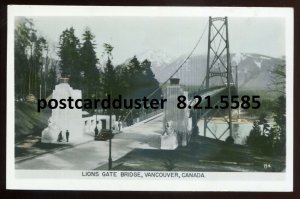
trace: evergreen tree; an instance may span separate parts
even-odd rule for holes
[[[56,69],[58,65],[57,61],[52,59],[51,61],[50,59],[50,66],[49,70],[45,71],[46,74],[45,75],[46,79],[45,79],[47,87],[46,88],[46,92],[45,97],[47,97],[52,93],[54,89],[56,84],[57,84],[57,74]]]
[[[94,37],[90,31],[86,30],[83,35],[83,43],[80,52],[81,67],[83,68],[83,75],[84,73],[83,82],[83,92],[84,98],[91,98],[94,94],[95,96],[97,88],[99,85],[99,70],[97,69],[97,65],[98,61],[95,50],[95,45],[93,41]]]
[[[272,152],[271,143],[267,136],[263,134],[259,125],[260,122],[258,121],[254,121],[253,125],[253,129],[251,130],[249,135],[247,138],[247,145],[249,146],[256,151],[257,151],[260,153],[269,154]]]
[[[34,24],[32,20],[25,18],[17,18],[16,22],[15,35],[15,85],[16,85],[15,89],[17,98],[23,98],[32,93],[35,97],[39,96],[40,91],[40,87],[43,83],[43,78],[44,54],[47,44],[46,40],[42,37],[37,35],[37,31],[34,27]]]
[[[136,57],[135,55],[129,62],[127,66],[127,70],[125,72],[126,77],[127,75],[127,79],[129,86],[129,90],[128,97],[132,98],[133,99],[137,99],[142,97],[141,88],[142,78],[143,80],[142,73],[142,69],[140,65],[140,63]]]
[[[132,93],[129,93],[130,97],[136,98],[140,98],[147,97],[155,90],[159,87],[159,82],[155,79],[155,75],[151,69],[151,62],[147,60],[144,60],[141,64],[135,55],[130,61],[127,67],[127,71],[126,72],[128,76],[129,85],[131,92]],[[161,90],[158,90],[157,92],[153,94],[150,98],[154,98],[159,99],[161,96]]]
[[[114,68],[110,59],[109,58],[104,69],[103,76],[103,92],[106,96],[111,94],[114,89],[115,84],[116,76]]]
[[[103,96],[110,94],[113,99],[119,95],[126,99],[141,99],[145,97],[149,97],[152,92],[159,88],[159,82],[155,78],[154,74],[151,69],[151,62],[145,60],[141,63],[135,55],[128,63],[120,65],[114,67],[111,60],[113,47],[108,44],[104,44],[105,51],[104,53],[107,57],[107,61],[102,71],[100,71],[101,77],[100,82],[102,89]],[[135,111],[127,110],[114,110],[114,114],[118,116],[122,115],[128,117],[129,112],[130,114],[128,122],[132,119],[139,116],[144,110],[140,109]],[[161,90],[159,90],[149,98],[155,98],[160,99],[161,95]],[[153,111],[149,109],[148,111]]]
[[[32,62],[33,66],[32,81],[32,91],[35,96],[39,96],[40,92],[40,86],[44,83],[42,82],[43,72],[43,64],[44,66],[43,57],[43,53],[45,49],[47,43],[45,39],[42,37],[38,37],[35,42],[33,55],[32,57],[33,61]]]
[[[257,147],[261,144],[259,143],[260,141],[260,137],[262,134],[261,130],[259,126],[259,122],[258,121],[254,121],[253,123],[253,127],[251,131],[250,132],[249,136],[247,138],[247,145],[251,146],[252,147]]]
[[[36,39],[37,41],[36,31],[33,27],[33,22],[29,22],[27,23],[30,28],[29,29],[29,54],[28,71],[28,76],[27,74],[28,80],[28,94],[32,94],[34,89],[33,90],[35,68],[34,57],[34,50]]]
[[[116,78],[116,85],[114,89],[115,93],[116,93],[123,96],[123,97],[127,97],[130,90],[130,87],[128,79],[128,75],[125,63],[120,65],[116,66],[115,70]]]
[[[284,65],[276,65],[272,71],[270,71],[271,73],[271,83],[269,85],[270,90],[280,94],[285,94],[285,90],[286,76],[286,66]]]
[[[275,127],[279,135],[278,145],[276,145],[280,148],[278,150],[281,154],[285,154],[286,150],[286,97],[283,95],[277,98],[274,109],[276,112],[274,118],[275,123],[276,121],[276,125]]]
[[[83,71],[81,67],[80,66],[80,54],[79,52],[80,48],[80,44],[79,40],[75,35],[75,31],[73,27],[70,28],[65,30],[64,30],[60,36],[59,45],[59,50],[58,54],[60,59],[59,66],[60,66],[61,74],[62,77],[70,77],[69,82],[72,87],[76,89],[81,89],[82,87],[82,82],[83,78],[82,77]]]
[[[115,92],[116,88],[118,88],[117,82],[117,78],[116,71],[113,65],[112,64],[111,57],[112,59],[112,52],[113,48],[112,46],[108,44],[104,44],[104,49],[105,47],[104,54],[108,55],[107,56],[107,61],[102,73],[102,76],[101,80],[102,86],[101,88],[103,97],[110,95],[112,99],[113,98],[117,95],[120,94]],[[114,111],[115,113],[115,110]]]
[[[113,99],[117,94],[114,88],[117,87],[116,84],[116,75],[114,67],[109,57],[106,64],[106,65],[103,72],[102,87],[102,92],[105,96],[105,97],[109,96]]]
[[[30,36],[29,38],[30,29],[28,25],[28,20],[25,18],[17,18],[16,20],[15,35],[15,49],[14,53],[15,67],[15,89],[16,97],[19,98],[25,97],[28,93],[28,80],[27,82],[28,76],[29,63],[28,58],[28,49],[30,45]]]
[[[159,88],[159,83],[155,77],[155,76],[151,68],[151,62],[146,59],[146,60],[143,61],[141,65],[143,69],[144,72],[143,73],[145,77],[143,78],[144,82],[144,85],[145,93],[147,96],[158,88]],[[158,99],[160,99],[162,94],[161,90],[158,90],[157,92],[153,94],[150,98],[153,99],[153,98]]]

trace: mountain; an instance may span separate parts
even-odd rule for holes
[[[187,84],[192,85],[190,84],[200,85],[205,76],[206,72],[206,58],[203,54],[198,56],[193,56],[189,58],[179,71],[179,72],[174,75],[174,77],[179,78],[181,83]],[[163,82],[171,76],[184,61],[186,57],[187,56],[183,55],[175,59],[166,66],[162,67],[158,74],[154,72],[155,76],[158,80],[159,82]]]
[[[146,59],[150,61],[151,61],[152,71],[155,73],[153,74],[158,74],[162,71],[164,67],[168,66],[174,59],[174,58],[170,56],[165,52],[161,50],[147,50],[140,54],[136,55],[136,56],[140,62]]]
[[[235,80],[236,64],[238,67],[238,76],[239,88],[244,89],[263,89],[267,88],[270,83],[271,72],[276,65],[280,65],[285,64],[285,60],[280,58],[276,58],[252,53],[231,53],[231,60],[233,76]],[[181,70],[174,76],[180,78],[182,83],[192,85],[197,85],[201,84],[205,77],[206,73],[206,55],[196,55],[198,56],[193,56],[183,65]],[[163,54],[156,55],[156,53],[149,53],[143,57],[150,60],[152,64],[152,68],[155,75],[159,82],[163,82],[175,72],[178,67],[182,64],[186,57],[187,56],[181,56],[172,60],[168,57]],[[220,82],[216,82],[216,84],[221,84],[221,78],[215,78]],[[211,82],[214,83],[212,78]]]
[[[264,89],[268,87],[270,83],[271,73],[277,65],[285,65],[285,59],[275,58],[258,54],[242,53],[237,53],[232,56],[232,66],[238,66],[238,71],[239,87],[242,88],[247,88],[251,89],[255,88]]]

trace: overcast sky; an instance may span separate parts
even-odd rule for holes
[[[36,28],[49,42],[58,45],[59,37],[63,30],[72,26],[74,27],[76,36],[81,39],[84,31],[88,26],[95,36],[95,41],[97,45],[97,54],[99,59],[103,50],[103,43],[110,43],[113,47],[114,62],[118,64],[131,57],[142,53],[148,50],[159,50],[164,51],[168,56],[175,57],[189,53],[202,33],[209,18],[199,17],[104,17],[32,17]],[[285,53],[285,24],[283,18],[229,18],[229,26],[230,52],[241,52],[256,53],[275,57],[282,57]],[[207,30],[202,40],[195,53],[202,54],[206,54],[207,48]]]

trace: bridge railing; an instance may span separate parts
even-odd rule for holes
[[[139,117],[132,118],[128,117],[128,118],[125,125],[128,126],[130,126],[139,122],[145,121],[146,120],[150,118],[163,112],[163,109],[160,109],[153,111],[149,113],[145,113],[138,116]]]
[[[143,121],[148,119],[163,112],[163,109],[159,109],[154,111],[153,112],[142,115],[140,117],[133,119],[134,124],[135,123]]]
[[[207,89],[201,88],[197,91],[192,93],[189,93],[189,98],[191,98],[196,95],[200,95],[208,92],[213,90],[225,87],[224,85],[220,85],[222,86],[218,86],[212,87]]]

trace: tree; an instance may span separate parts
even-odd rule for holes
[[[159,88],[159,83],[155,77],[155,76],[151,68],[151,62],[146,59],[141,64],[142,70],[143,68],[143,73],[145,77],[143,79],[144,83],[145,95],[148,96],[154,91]],[[158,91],[153,94],[150,98],[160,99],[162,93],[160,89]]]
[[[129,62],[126,67],[125,74],[123,75],[126,75],[129,86],[130,89],[129,89],[127,94],[129,99],[130,98],[133,99],[137,99],[142,97],[141,89],[142,85],[141,86],[143,76],[142,75],[142,69],[140,65],[140,63],[136,57],[135,55]]]
[[[103,79],[102,83],[103,93],[106,95],[111,95],[111,97],[115,95],[116,94],[112,94],[112,92],[116,86],[116,73],[111,61],[109,57],[106,64],[106,65],[103,72]]]
[[[37,30],[34,28],[34,24],[31,19],[23,18],[17,18],[16,22],[15,35],[15,73],[16,85],[15,89],[17,98],[23,98],[30,94],[37,96],[39,96],[40,89],[39,91],[40,86],[43,82],[43,78],[44,54],[47,46],[47,42],[42,36],[38,36]]]
[[[43,73],[43,64],[44,66],[43,55],[44,51],[46,48],[47,44],[46,40],[42,37],[37,37],[35,41],[33,53],[32,58],[32,76],[31,81],[32,79],[32,91],[35,96],[39,96],[40,91],[40,87],[42,83]]]
[[[285,154],[286,150],[286,99],[285,95],[286,75],[286,66],[284,65],[277,65],[271,72],[271,84],[270,86],[271,90],[281,95],[276,99],[273,109],[274,111],[274,120],[276,124],[271,128],[271,132],[273,137],[276,142],[274,145],[275,146],[275,150],[280,154]]]
[[[251,146],[252,147],[259,147],[260,143],[259,144],[260,140],[260,137],[262,133],[260,128],[259,123],[258,121],[254,121],[253,124],[252,130],[250,132],[249,136],[247,138],[247,145]]]
[[[271,82],[269,86],[270,90],[271,90],[282,95],[283,94],[285,94],[285,88],[286,78],[285,65],[278,65],[274,67],[275,68],[271,71]]]
[[[104,44],[104,54],[107,55],[107,61],[105,66],[101,75],[102,75],[101,81],[102,85],[101,90],[103,95],[108,96],[109,94],[111,98],[113,98],[118,94],[115,92],[115,88],[118,88],[117,81],[116,71],[113,65],[112,64],[111,57],[112,59],[112,52],[113,48],[112,46],[108,44]]]
[[[60,36],[59,43],[59,50],[58,54],[60,59],[59,64],[61,72],[61,76],[64,77],[69,77],[69,82],[72,87],[76,89],[81,89],[82,87],[82,82],[83,80],[82,75],[83,71],[81,67],[80,66],[80,44],[79,40],[75,35],[75,31],[73,27],[70,28],[65,30],[64,30]]]
[[[112,51],[114,47],[107,43],[105,43],[103,44],[104,50],[105,51],[102,53],[107,55],[107,59],[113,59],[112,52]]]
[[[129,87],[128,91],[127,96],[134,99],[146,97],[159,99],[161,96],[161,90],[158,90],[154,95],[150,96],[149,95],[158,88],[159,88],[159,82],[155,79],[155,75],[151,69],[151,62],[147,60],[145,60],[142,62],[139,61],[135,55],[129,62],[127,65],[123,66],[124,67],[123,74],[124,78],[127,79],[128,87]]]
[[[28,93],[28,70],[29,66],[28,55],[28,50],[30,43],[29,33],[30,31],[28,24],[28,20],[25,18],[16,18],[15,31],[15,49],[14,53],[15,67],[15,89],[16,97],[19,98],[25,97]]]
[[[54,89],[57,82],[57,71],[56,69],[58,65],[57,60],[51,59],[50,58],[49,63],[50,68],[46,71],[45,72],[45,84],[47,85],[45,93],[45,97],[47,97],[51,94]]]
[[[266,114],[261,114],[258,121],[254,121],[253,128],[250,132],[249,136],[247,138],[247,143],[250,147],[267,155],[275,154],[278,155],[284,155],[285,153],[286,140],[285,105],[285,98],[281,95],[276,101],[274,108],[277,111],[274,117],[275,124],[270,129],[270,127],[266,118]],[[263,130],[262,132],[259,125],[263,125]]]
[[[80,52],[81,67],[83,68],[83,75],[84,73],[83,80],[83,96],[86,98],[90,98],[94,95],[95,95],[97,88],[99,85],[99,71],[97,68],[98,59],[96,55],[95,49],[95,45],[93,41],[94,37],[90,31],[91,30],[86,30],[83,35],[83,43]]]
[[[274,128],[276,128],[273,130],[277,131],[278,137],[279,137],[278,144],[277,146],[279,147],[278,151],[282,154],[285,154],[286,150],[286,98],[283,94],[282,96],[278,97],[275,104],[274,109],[275,110],[276,110],[274,118],[274,120],[276,124]]]
[[[258,121],[254,121],[252,130],[250,132],[249,136],[248,136],[246,141],[247,145],[251,147],[255,151],[257,151],[264,154],[269,155],[273,153],[272,147],[272,141],[269,136],[269,134],[267,135],[263,133],[262,132],[260,126],[259,126],[261,121],[257,120]]]
[[[261,113],[259,117],[258,122],[259,125],[263,125],[262,135],[264,135],[264,136],[268,133],[270,125],[269,125],[267,120],[266,119],[267,114],[265,113]]]
[[[116,82],[117,86],[114,89],[115,93],[117,93],[123,96],[123,97],[127,97],[130,90],[129,80],[128,82],[129,76],[128,78],[129,73],[127,71],[126,64],[122,64],[117,66],[116,65],[115,72],[116,78]]]

